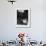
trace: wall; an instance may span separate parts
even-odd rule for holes
[[[45,4],[46,6],[45,1],[46,0],[17,0],[16,4],[15,2],[13,6],[11,3],[7,2],[7,0],[0,0],[0,40],[12,40],[10,39],[14,40],[15,40],[15,39],[17,36],[18,32],[22,32],[22,31],[30,34],[32,39],[35,40],[39,41],[42,40],[46,40],[46,36],[45,38],[46,32],[46,20],[45,22],[46,18],[46,12],[45,14],[46,10],[45,6],[46,8]],[[31,28],[16,28],[16,9],[19,8],[31,8]]]

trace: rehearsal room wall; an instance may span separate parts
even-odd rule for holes
[[[0,0],[0,41],[3,40],[15,40],[16,39],[19,32],[24,32],[30,34],[32,36],[30,36],[32,40],[37,40],[38,41],[42,40],[46,40],[46,8],[45,4],[46,6],[46,1],[44,0],[17,0],[13,5],[9,2],[7,1],[9,0]],[[31,28],[16,28],[16,9],[19,8],[27,8],[31,9],[31,21],[30,19],[31,23]]]

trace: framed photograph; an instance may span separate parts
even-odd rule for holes
[[[16,13],[16,27],[23,28],[32,26],[31,25],[31,9],[29,8],[18,8],[16,11],[17,15]]]

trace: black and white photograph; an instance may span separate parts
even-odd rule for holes
[[[29,27],[30,25],[30,18],[31,14],[30,13],[30,9],[17,9],[17,14],[16,18],[17,16],[16,23],[17,27]]]

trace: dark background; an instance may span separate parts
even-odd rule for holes
[[[17,24],[22,25],[27,25],[27,23],[23,23],[23,21],[21,20],[26,19],[28,22],[28,10],[24,10],[24,12],[19,12],[19,10],[17,10]]]

